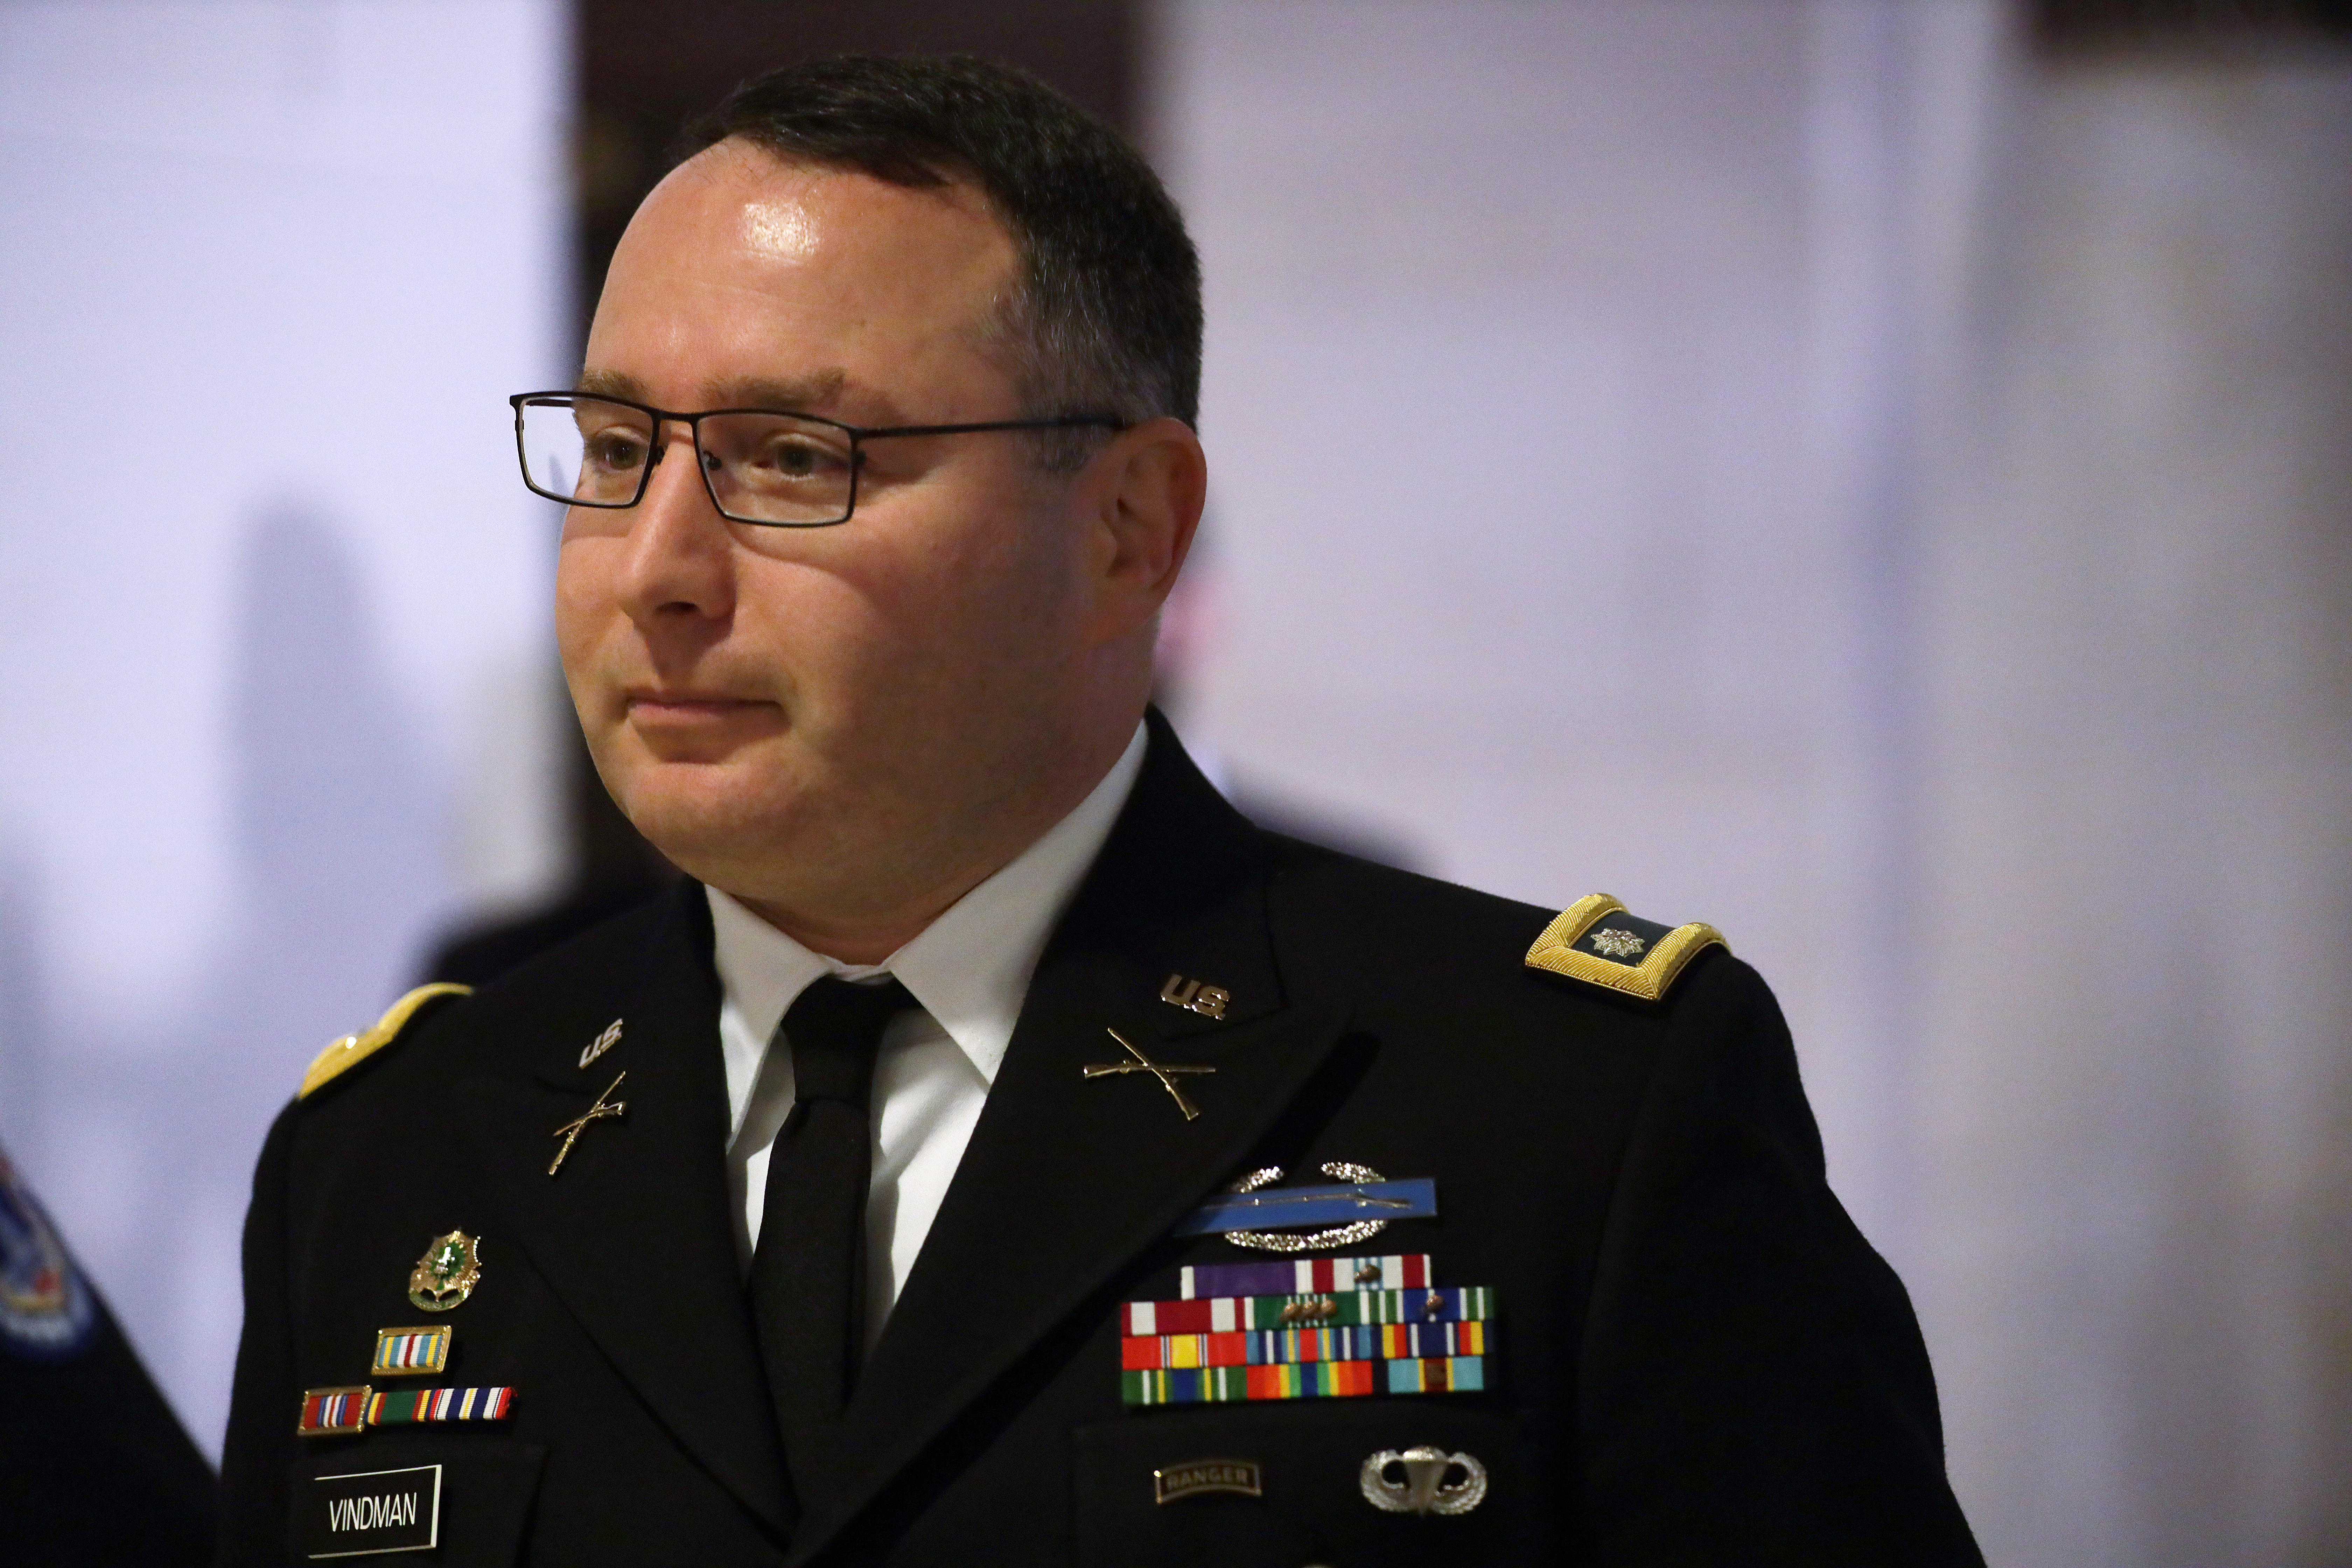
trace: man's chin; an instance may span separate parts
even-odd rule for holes
[[[761,859],[788,853],[796,821],[805,814],[794,807],[795,794],[774,779],[744,777],[745,770],[723,765],[662,764],[635,772],[616,795],[625,815],[640,834],[677,867],[701,880],[726,883],[730,868],[740,867],[749,847]]]

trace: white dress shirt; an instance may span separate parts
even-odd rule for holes
[[[732,1186],[739,1261],[746,1272],[761,1229],[771,1147],[795,1099],[790,1051],[769,1049],[782,1017],[806,986],[828,973],[855,982],[894,975],[920,1005],[894,1016],[883,1035],[873,1091],[876,1139],[866,1216],[866,1340],[871,1348],[917,1257],[956,1171],[1010,1040],[1032,976],[1050,933],[1097,857],[1141,770],[1146,730],[1139,724],[1127,749],[1089,795],[1052,829],[970,892],[879,965],[847,965],[813,952],[719,889],[708,889],[722,999],[719,1025],[730,1106],[729,1177]]]

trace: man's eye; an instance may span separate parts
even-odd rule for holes
[[[796,437],[770,441],[755,458],[756,466],[780,479],[813,479],[839,474],[846,465],[843,457],[814,440]]]
[[[586,442],[586,458],[592,465],[609,471],[633,469],[643,463],[645,443],[633,433],[608,431],[590,436]]]

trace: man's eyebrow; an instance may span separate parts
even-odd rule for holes
[[[703,383],[702,389],[708,407],[759,408],[792,412],[823,413],[835,411],[852,383],[845,369],[831,367],[803,376],[782,379],[760,377],[737,378]]]
[[[575,381],[573,391],[583,395],[610,396],[637,402],[646,402],[644,384],[635,377],[620,372],[592,369],[583,371]]]

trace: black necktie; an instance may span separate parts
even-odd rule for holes
[[[827,1489],[824,1462],[837,1447],[837,1429],[863,1350],[863,1233],[872,1152],[871,1092],[879,1039],[891,1015],[915,1004],[898,983],[860,985],[829,975],[815,980],[795,1001],[779,1026],[779,1041],[791,1048],[795,1103],[772,1145],[761,1225],[749,1281],[761,1352],[796,1496],[803,1511],[817,1511]]]

